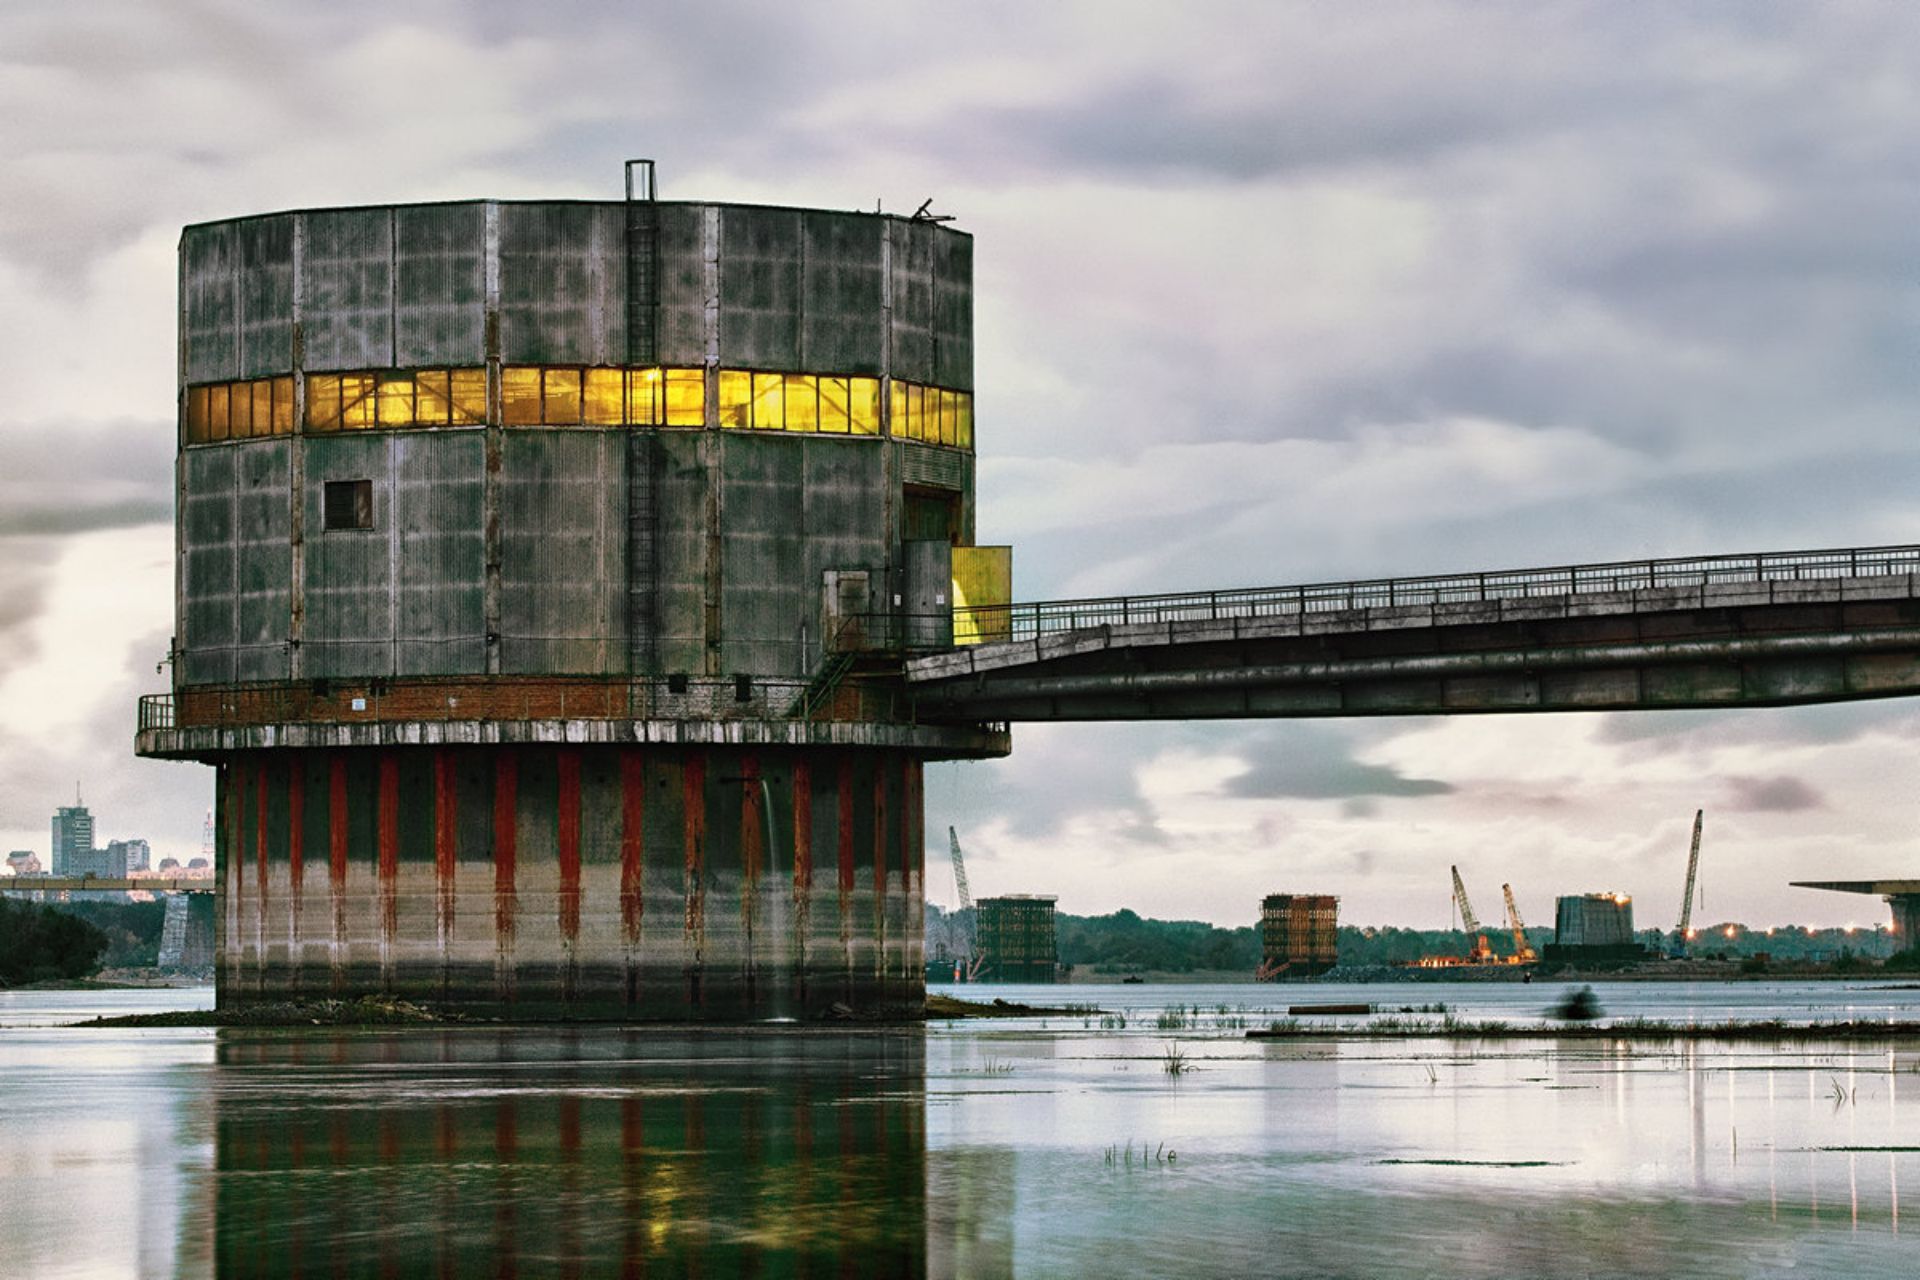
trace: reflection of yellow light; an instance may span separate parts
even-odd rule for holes
[[[1698,933],[1697,929],[1689,928],[1687,931],[1686,935],[1689,940],[1696,938]]]
[[[1630,896],[1622,894],[1616,894],[1614,899],[1617,905],[1624,905],[1630,901]]]
[[[1732,925],[1728,925],[1725,930],[1725,936],[1729,939],[1733,939],[1736,935],[1736,928]]]
[[[1856,929],[1855,925],[1850,923],[1846,928],[1845,932],[1850,935],[1854,933]]]

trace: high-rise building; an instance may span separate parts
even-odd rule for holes
[[[1265,896],[1262,906],[1262,972],[1269,977],[1301,977],[1323,973],[1337,963],[1337,896],[1276,894]]]
[[[977,904],[977,942],[984,961],[981,978],[992,982],[1050,983],[1056,980],[1057,958],[1054,896],[1021,894],[982,899]]]
[[[112,862],[121,868],[119,875],[147,871],[151,864],[151,854],[149,841],[143,839],[111,840],[106,847]]]
[[[57,808],[52,820],[51,869],[54,876],[81,874],[85,871],[75,870],[76,860],[84,861],[89,860],[94,848],[94,817],[76,798],[76,805]]]

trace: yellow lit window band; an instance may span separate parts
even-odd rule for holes
[[[706,423],[706,376],[700,368],[597,368],[509,365],[500,370],[500,422],[506,426],[656,426],[698,428]],[[488,422],[487,373],[481,368],[307,374],[303,431],[314,433],[477,426]],[[716,418],[723,429],[874,437],[882,433],[882,382],[870,377],[719,370]],[[281,377],[199,385],[187,388],[183,436],[189,445],[292,434],[295,426],[293,377]],[[973,444],[971,394],[896,380],[891,385],[891,433],[893,437],[970,450]]]

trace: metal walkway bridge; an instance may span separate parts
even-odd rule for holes
[[[929,720],[1061,720],[1304,717],[1779,705],[1920,694],[1920,544],[1610,563],[1264,588],[1056,601],[971,610],[961,622],[987,641],[910,659],[906,674],[920,715]]]

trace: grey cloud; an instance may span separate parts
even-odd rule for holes
[[[1238,798],[1265,799],[1362,799],[1428,796],[1452,793],[1454,786],[1441,780],[1409,777],[1391,767],[1366,763],[1354,758],[1351,738],[1320,726],[1296,725],[1251,735],[1239,747],[1250,767],[1226,782],[1223,793]]]
[[[173,507],[173,459],[176,441],[171,425],[149,422],[78,423],[67,421],[0,430],[0,537],[57,536],[171,520]]]
[[[1802,780],[1788,776],[1769,777],[1736,777],[1726,779],[1724,784],[1729,797],[1727,806],[1740,811],[1789,813],[1824,808],[1827,800],[1820,792]]]

